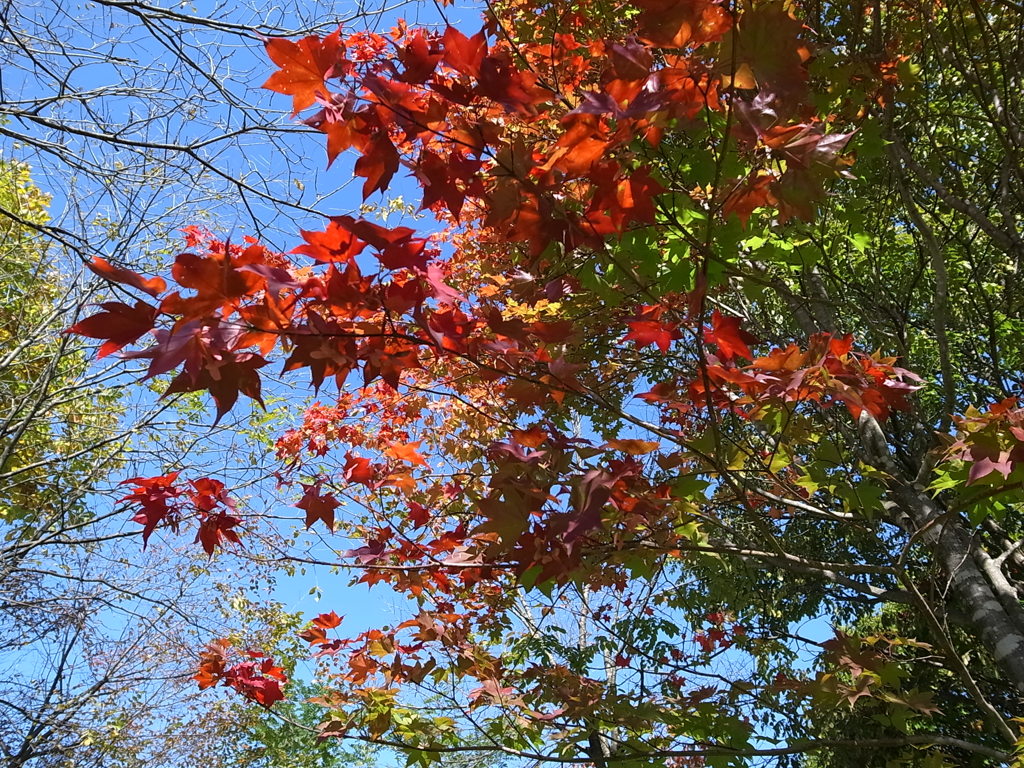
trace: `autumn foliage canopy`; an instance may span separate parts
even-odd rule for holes
[[[713,0],[502,0],[488,11],[481,28],[410,27],[403,23],[385,33],[339,30],[298,40],[267,39],[266,53],[275,68],[263,86],[290,100],[295,118],[323,135],[326,161],[362,180],[362,198],[385,195],[410,179],[419,189],[421,215],[399,225],[343,214],[300,233],[288,254],[248,238],[232,243],[195,227],[165,277],[148,277],[97,258],[90,268],[134,297],[108,303],[70,330],[101,341],[100,355],[116,353],[148,364],[147,378],[169,376],[166,393],[209,392],[219,421],[245,397],[260,404],[267,371],[310,385],[319,397],[276,442],[281,478],[307,528],[335,535],[337,564],[357,568],[358,580],[409,596],[408,618],[396,625],[346,637],[336,614],[323,614],[301,636],[321,663],[327,692],[323,734],[397,744],[415,762],[443,761],[448,747],[500,752],[517,759],[685,766],[833,748],[851,737],[830,730],[830,714],[855,707],[872,724],[859,738],[869,749],[997,751],[987,739],[933,723],[939,709],[928,686],[961,686],[998,749],[1012,750],[1011,712],[948,662],[949,678],[915,677],[918,663],[951,653],[924,608],[936,599],[924,582],[949,577],[938,517],[971,526],[993,513],[985,507],[951,503],[935,510],[939,492],[959,487],[974,505],[1012,483],[1024,458],[1022,412],[1012,399],[950,421],[959,401],[929,401],[928,369],[914,373],[906,352],[834,292],[844,281],[865,283],[866,266],[835,276],[836,247],[847,248],[853,265],[866,253],[858,234],[874,224],[835,198],[886,161],[881,134],[914,84],[910,61],[925,45],[923,9],[943,15],[944,4],[888,3],[882,28],[861,46],[851,30],[882,24],[875,7],[856,12],[813,4]],[[193,527],[205,553],[243,548],[261,510],[248,510],[215,478],[185,477],[176,472],[132,480],[125,498],[151,547],[155,531]],[[225,683],[266,707],[288,694],[275,662],[217,644],[203,652],[202,687]],[[992,673],[1024,686],[1004,663],[997,635],[975,624]],[[896,605],[915,614],[903,626],[884,624],[882,605]],[[799,637],[794,621],[823,616],[817,641]],[[791,649],[810,641],[818,661],[801,668]],[[857,634],[856,623],[874,615],[880,627]],[[935,564],[914,572],[917,547]]]

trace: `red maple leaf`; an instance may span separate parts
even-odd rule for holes
[[[850,353],[852,348],[854,339],[852,334],[847,334],[843,336],[831,338],[829,345],[829,350],[831,354],[837,357],[842,357]]]
[[[217,411],[215,423],[234,406],[241,392],[262,405],[260,377],[256,370],[268,364],[265,359],[255,353],[244,353],[236,354],[227,350],[204,349],[204,354],[190,358],[183,369],[168,386],[165,394],[208,390],[213,397]]]
[[[403,46],[397,51],[397,58],[405,67],[404,71],[397,76],[398,80],[407,83],[421,84],[426,82],[434,72],[442,56],[442,52],[439,39],[435,36],[429,36],[422,30],[415,30],[407,36]]]
[[[377,256],[382,266],[390,270],[413,269],[420,271],[425,270],[427,263],[426,240],[417,238],[400,241],[381,250]]]
[[[181,315],[186,319],[200,318],[218,309],[234,309],[241,299],[252,294],[263,282],[263,278],[259,272],[245,267],[264,264],[266,253],[260,246],[251,246],[239,252],[230,245],[215,242],[209,252],[203,256],[187,252],[178,255],[172,267],[172,276],[181,287],[195,290],[196,296],[186,298],[175,292],[166,297],[161,304],[161,311]]]
[[[653,45],[661,47],[679,48],[698,45],[720,39],[732,26],[732,19],[726,8],[709,0],[635,0],[635,4],[643,9],[638,19],[641,39]]]
[[[228,666],[231,643],[227,640],[222,639],[211,642],[200,655],[199,669],[193,678],[201,689],[212,687],[219,683],[232,688],[247,698],[265,707],[269,707],[285,698],[281,686],[289,682],[283,668],[276,665],[273,659],[257,651],[251,650],[244,652],[251,660]]]
[[[505,51],[497,51],[483,58],[480,66],[477,89],[478,93],[504,106],[508,110],[525,116],[536,112],[534,105],[552,96],[549,90],[536,87],[537,77],[532,72],[519,70],[513,62],[511,55]]]
[[[172,528],[176,528],[180,512],[178,500],[185,490],[174,486],[180,472],[172,472],[162,476],[145,478],[138,477],[123,481],[122,484],[135,484],[132,493],[122,497],[119,501],[137,503],[141,508],[132,520],[143,525],[143,549],[147,546],[150,535],[165,519]]]
[[[200,543],[207,555],[212,556],[217,547],[223,547],[225,542],[230,542],[236,544],[241,544],[240,538],[233,528],[242,522],[239,517],[223,512],[205,515],[200,523],[195,541]]]
[[[307,311],[309,326],[293,326],[290,338],[294,346],[291,354],[284,364],[284,372],[308,366],[310,370],[311,381],[316,390],[321,386],[326,376],[334,375],[339,388],[356,364],[356,347],[354,339],[345,337],[352,335],[341,325],[333,321],[327,321],[312,311]]]
[[[390,229],[363,219],[354,219],[350,215],[333,216],[331,220],[350,232],[376,249],[383,250],[390,246],[410,240],[415,233],[413,229],[406,227],[396,227]]]
[[[605,121],[600,116],[588,114],[570,114],[563,122],[565,131],[552,148],[546,163],[538,168],[543,171],[559,170],[569,176],[585,175],[610,147]]]
[[[715,640],[703,632],[699,632],[695,634],[694,639],[700,646],[703,652],[709,653],[715,650],[716,646]]]
[[[734,212],[745,228],[754,210],[773,205],[778,202],[772,188],[776,178],[772,173],[763,172],[752,174],[735,188],[725,200],[722,206],[722,216],[727,217]]]
[[[431,516],[429,510],[422,505],[415,502],[408,502],[409,511],[407,518],[414,527],[421,527],[431,520]]]
[[[804,29],[803,23],[790,14],[782,5],[760,4],[742,14],[739,21],[739,29],[726,39],[719,66],[728,83],[734,88],[749,90],[758,89],[776,94],[780,105],[792,104],[805,92],[808,77],[806,63],[812,54],[807,43],[801,39]]]
[[[416,168],[416,176],[420,181],[423,191],[421,209],[430,209],[442,201],[456,219],[461,213],[467,193],[472,190],[479,193],[479,180],[475,178],[482,165],[481,160],[463,156],[460,152],[452,152],[445,158],[433,152],[425,151],[420,156]]]
[[[379,376],[394,389],[398,388],[402,372],[406,370],[420,367],[417,346],[405,343],[386,343],[379,337],[366,342],[361,351],[361,355],[365,361],[363,370],[364,376],[364,383],[368,384]]]
[[[681,338],[678,324],[665,322],[660,319],[664,311],[664,307],[660,305],[644,305],[639,310],[634,320],[627,321],[628,331],[621,341],[633,340],[637,348],[641,349],[654,344],[663,352],[667,352],[673,340]]]
[[[157,308],[138,300],[134,307],[118,302],[107,302],[99,305],[104,311],[84,319],[67,329],[64,333],[72,333],[91,338],[107,340],[100,347],[97,357],[102,358],[117,351],[141,337],[152,329],[157,316]]]
[[[224,483],[212,478],[205,477],[191,481],[192,489],[188,494],[192,502],[200,512],[209,512],[221,505],[234,511],[234,502],[227,493]]]
[[[294,506],[305,511],[305,525],[308,530],[318,520],[323,521],[330,531],[334,531],[335,510],[341,505],[332,493],[321,494],[321,486],[318,482],[311,485],[301,484],[305,491],[303,498]]]
[[[353,171],[355,175],[367,178],[361,190],[363,198],[367,198],[376,191],[385,191],[399,166],[400,157],[392,141],[384,131],[376,133],[366,149],[356,162]]]
[[[227,669],[224,676],[227,684],[246,697],[267,708],[285,698],[281,684],[287,682],[287,678],[282,668],[275,665],[273,659],[267,658],[260,662],[243,662]]]
[[[483,30],[479,32],[471,38],[467,37],[457,29],[449,26],[445,31],[442,39],[444,63],[462,74],[475,78],[479,77],[481,64],[488,48]]]
[[[221,639],[213,641],[207,645],[200,655],[199,669],[192,679],[196,681],[200,690],[212,687],[218,684],[223,678],[226,667],[227,654],[230,646],[229,641]]]
[[[376,469],[368,458],[356,456],[346,452],[346,460],[343,470],[343,475],[348,482],[365,485],[369,485],[374,481],[376,474]]]
[[[416,441],[404,444],[394,443],[388,446],[384,451],[390,456],[397,459],[426,467],[429,466],[423,456],[416,450],[423,441]]]
[[[712,316],[712,327],[705,330],[704,338],[707,343],[717,344],[719,355],[725,359],[731,360],[738,354],[748,359],[753,359],[753,355],[747,344],[757,344],[757,338],[739,327],[742,319],[738,317],[724,316],[716,309]]]
[[[331,221],[325,231],[320,232],[301,230],[301,234],[308,244],[296,247],[290,252],[308,255],[320,262],[349,262],[366,247],[366,243],[355,236],[352,231],[342,226],[336,221]]]
[[[342,617],[338,616],[333,610],[329,613],[321,614],[312,620],[312,623],[316,626],[326,630],[334,628],[340,625],[342,621]]]

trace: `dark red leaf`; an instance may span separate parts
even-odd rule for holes
[[[83,320],[68,328],[66,332],[97,339],[108,339],[100,347],[97,357],[102,358],[135,341],[143,335],[152,330],[157,316],[157,308],[139,300],[134,307],[118,302],[107,302],[100,305],[104,311]]]
[[[312,485],[301,484],[305,491],[303,498],[294,506],[305,511],[305,525],[307,529],[311,528],[316,521],[322,521],[333,533],[335,517],[335,510],[341,505],[331,492],[321,494],[321,485],[317,483]]]

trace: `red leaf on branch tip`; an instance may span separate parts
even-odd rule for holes
[[[446,283],[447,275],[440,265],[431,262],[424,270],[420,272],[420,276],[426,283],[434,297],[440,302],[452,304],[462,303],[466,301],[465,297]]]
[[[371,246],[378,250],[383,250],[390,246],[410,240],[415,233],[413,229],[406,227],[387,228],[363,219],[355,219],[349,215],[333,216],[331,220],[361,239]]]
[[[330,531],[334,531],[335,511],[341,504],[332,493],[321,494],[321,485],[317,483],[312,485],[301,484],[305,491],[303,498],[294,506],[305,511],[305,525],[308,530],[318,520],[323,521]]]
[[[420,368],[420,363],[416,346],[404,343],[388,344],[378,338],[364,346],[363,352],[365,359],[363,372],[364,376],[364,383],[368,384],[379,376],[391,387],[397,390],[403,370]]]
[[[325,630],[335,628],[340,625],[343,619],[332,610],[330,613],[320,614],[312,620],[312,624]]]
[[[993,415],[1000,416],[1007,414],[1018,407],[1018,397],[1008,397],[996,403],[991,404],[988,409],[989,413]]]
[[[346,453],[346,461],[343,470],[343,475],[348,482],[365,485],[370,485],[373,481],[376,475],[375,467],[371,463],[370,459],[353,455],[350,453]]]
[[[298,637],[311,645],[321,645],[328,642],[326,631],[318,626],[311,626],[296,634]]]
[[[994,458],[990,456],[983,456],[975,461],[971,466],[968,477],[967,485],[971,485],[992,473],[997,472],[1002,475],[1004,479],[1009,477],[1014,467],[1009,458],[1009,452],[1004,451],[999,453]]]
[[[532,71],[518,69],[509,52],[499,51],[487,56],[481,61],[478,85],[476,89],[478,93],[504,106],[506,110],[526,116],[536,113],[536,105],[552,95],[549,90],[536,87],[537,77]]]
[[[415,169],[415,174],[423,190],[421,210],[429,209],[442,201],[457,219],[462,211],[467,192],[475,175],[480,169],[482,164],[480,160],[465,157],[455,152],[444,158],[433,152],[426,151],[421,154]],[[465,186],[460,187],[459,181]]]
[[[511,431],[511,435],[516,442],[528,448],[539,448],[549,436],[548,432],[538,425],[534,425],[529,428],[524,430],[520,429],[515,429]]]
[[[847,334],[843,336],[832,338],[829,343],[829,349],[831,354],[838,357],[842,357],[850,352],[852,348],[854,340],[852,334]]]
[[[143,525],[143,549],[147,547],[149,537],[158,526],[166,519],[171,528],[176,528],[180,511],[176,500],[183,494],[185,490],[174,486],[180,472],[172,472],[162,476],[146,478],[138,477],[123,481],[121,484],[134,484],[133,492],[121,498],[121,502],[133,502],[141,507],[140,511],[132,517],[133,521]]]
[[[200,543],[207,555],[212,556],[217,547],[223,548],[225,541],[241,545],[240,538],[233,528],[242,522],[239,517],[221,512],[220,513],[207,515],[201,520],[195,541]]]
[[[633,340],[637,348],[641,349],[654,344],[663,352],[667,352],[673,339],[678,337],[678,329],[672,325],[665,325],[659,321],[645,320],[634,320],[626,322],[629,329],[621,341]]]
[[[437,37],[429,37],[421,30],[416,30],[407,37],[404,45],[397,51],[397,58],[405,67],[404,71],[397,76],[398,80],[407,83],[420,84],[425,83],[433,73],[443,54]]]
[[[94,257],[92,261],[86,265],[91,271],[107,280],[137,288],[155,297],[166,289],[166,282],[160,277],[146,278],[131,270],[115,267],[106,260],[100,257]]]
[[[647,166],[643,166],[618,181],[616,189],[616,199],[618,210],[624,218],[627,214],[630,221],[647,224],[655,221],[655,209],[654,198],[666,191],[663,185],[650,175],[650,170]]]
[[[605,124],[601,117],[588,114],[573,114],[563,121],[565,131],[552,148],[547,160],[538,170],[546,171],[557,169],[570,176],[585,175],[610,147]]]
[[[423,271],[427,265],[426,240],[418,239],[410,239],[388,246],[379,252],[377,257],[382,266],[390,270],[412,269],[418,271]]]
[[[643,305],[638,311],[635,319],[627,321],[628,331],[621,341],[633,340],[637,348],[641,349],[654,344],[663,352],[667,352],[672,341],[681,337],[677,324],[662,321],[661,317],[664,312],[664,307],[660,305]]]
[[[716,641],[703,632],[698,632],[694,637],[694,639],[700,646],[703,652],[709,653],[715,650],[716,646]]]
[[[193,491],[187,492],[193,504],[202,512],[211,512],[218,506],[222,505],[229,509],[234,509],[234,502],[227,493],[224,485],[221,481],[208,477],[204,477],[191,481]]]
[[[340,389],[348,375],[355,366],[356,348],[352,338],[345,338],[348,329],[335,322],[326,322],[312,311],[307,311],[308,326],[293,327],[291,340],[294,345],[291,354],[284,364],[284,372],[308,366],[312,383],[315,389],[319,389],[327,375],[334,375]]]
[[[217,685],[223,678],[226,667],[227,655],[230,644],[226,638],[210,642],[200,654],[200,660],[199,669],[192,679],[196,681],[201,690]]]
[[[705,329],[705,342],[716,344],[721,357],[731,361],[738,354],[748,359],[753,359],[753,355],[747,344],[757,344],[757,338],[740,328],[742,318],[729,316],[724,316],[716,309],[712,316],[712,329]]]
[[[429,510],[422,505],[415,502],[408,502],[409,512],[407,517],[414,527],[423,527],[431,518]]]
[[[241,392],[262,405],[261,382],[257,370],[269,362],[257,354],[249,353],[236,354],[225,350],[192,357],[186,363],[186,368],[174,378],[164,394],[205,390],[210,392],[216,407],[216,423],[234,406]]]
[[[342,73],[345,60],[345,49],[341,43],[339,30],[322,39],[315,36],[309,36],[297,42],[279,38],[270,38],[265,41],[266,50],[272,61],[280,67],[261,87],[293,97],[293,116],[315,103],[318,94],[327,95],[325,80]]]
[[[449,26],[445,30],[442,40],[444,50],[443,55],[443,62],[462,74],[475,78],[479,77],[481,64],[487,52],[487,44],[485,36],[482,30],[471,38],[467,37],[457,29]]]
[[[579,479],[574,497],[574,507],[563,538],[566,543],[573,547],[577,545],[579,539],[601,524],[601,512],[611,496],[613,486],[626,475],[635,473],[635,466],[613,472],[598,468],[590,469]]]
[[[173,314],[179,314],[189,319],[196,319],[222,308],[233,308],[243,298],[262,286],[263,280],[260,272],[242,268],[262,264],[266,253],[261,247],[247,248],[240,253],[232,252],[231,246],[217,243],[205,256],[186,252],[177,255],[172,268],[172,276],[181,287],[197,291],[194,297],[183,297],[177,292],[171,294],[162,301],[161,310]]]
[[[282,689],[282,683],[288,683],[283,668],[276,666],[272,658],[265,658],[262,662],[256,661],[243,662],[227,668],[223,674],[223,682],[247,698],[267,708],[285,698]],[[259,658],[262,654],[249,652],[250,657]]]
[[[104,311],[84,319],[69,328],[64,332],[97,339],[108,339],[100,346],[97,357],[102,358],[119,350],[138,339],[152,329],[157,315],[157,308],[138,300],[134,307],[118,302],[107,302],[99,305]]]
[[[331,221],[325,231],[321,232],[301,230],[300,232],[307,244],[292,249],[291,253],[305,254],[321,262],[349,262],[368,245],[336,221]]]
[[[375,135],[368,147],[356,161],[353,171],[354,175],[367,178],[362,188],[362,196],[364,200],[377,191],[385,192],[401,161],[399,155],[393,143],[386,133],[380,132]]]

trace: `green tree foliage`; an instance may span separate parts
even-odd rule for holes
[[[40,230],[47,221],[48,197],[31,183],[27,165],[3,161],[0,168],[0,275],[0,343],[3,349],[0,372],[0,517],[6,525],[19,527],[20,535],[31,537],[52,526],[81,522],[89,513],[84,502],[84,491],[106,479],[117,466],[116,445],[109,443],[111,422],[117,422],[118,391],[89,376],[89,362],[80,344],[62,333],[67,318],[82,304],[82,297],[69,276],[59,273],[55,256]],[[6,542],[8,549],[18,540],[9,536]]]

